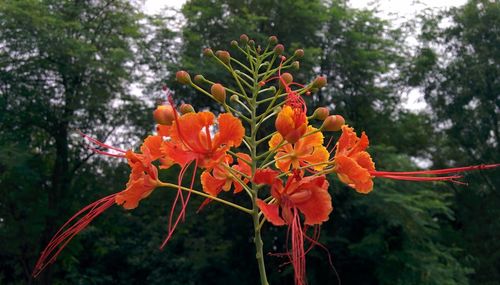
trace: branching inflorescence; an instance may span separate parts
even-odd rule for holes
[[[196,112],[189,103],[177,107],[169,93],[168,104],[158,106],[153,115],[158,124],[156,134],[145,139],[138,153],[113,147],[82,134],[89,142],[98,146],[92,149],[101,154],[127,159],[132,171],[124,190],[96,201],[75,214],[56,234],[42,253],[32,275],[38,276],[48,264],[54,262],[60,252],[68,242],[95,218],[115,203],[126,209],[133,209],[156,188],[170,188],[177,192],[171,207],[165,241],[161,246],[165,246],[183,219],[192,194],[203,197],[200,208],[213,201],[219,202],[251,216],[255,232],[254,240],[261,284],[268,284],[266,276],[261,231],[265,220],[276,226],[287,226],[289,251],[283,254],[294,268],[295,284],[306,284],[306,254],[313,246],[318,245],[319,226],[328,219],[333,209],[327,175],[336,174],[341,181],[360,193],[368,194],[373,188],[373,181],[375,177],[414,181],[457,181],[461,176],[453,173],[499,167],[495,164],[436,170],[405,172],[377,171],[370,155],[367,151],[369,144],[368,136],[363,132],[359,138],[352,127],[347,126],[341,115],[330,115],[327,107],[319,107],[308,117],[305,98],[326,85],[326,77],[319,76],[306,86],[295,82],[291,74],[282,71],[297,67],[304,52],[299,49],[289,58],[283,56],[284,47],[271,35],[264,50],[243,34],[239,40],[231,43],[247,62],[235,59],[226,51],[213,52],[209,47],[202,52],[229,72],[234,82],[226,86],[197,75],[193,81],[186,71],[177,71],[176,78],[179,83],[190,86],[219,103],[225,111],[217,116],[208,111]],[[248,208],[217,196],[221,193],[233,189],[234,194],[247,195],[253,207]],[[176,164],[180,167],[177,181],[165,182],[159,180],[158,173]],[[340,138],[331,148],[324,138],[324,133],[340,131]],[[201,191],[193,189],[197,176],[197,169],[201,169]],[[184,184],[184,177],[190,168],[194,169],[188,182]],[[264,133],[270,122],[275,122],[271,132]]]

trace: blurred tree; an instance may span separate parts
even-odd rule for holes
[[[500,5],[497,1],[486,1],[474,0],[468,2],[465,6],[440,13],[421,16],[421,45],[412,67],[413,75],[410,82],[423,88],[426,100],[432,109],[433,122],[440,133],[444,134],[434,150],[433,160],[437,166],[448,166],[500,162],[499,136],[500,100]],[[497,237],[500,232],[500,222],[498,221],[500,197],[497,191],[500,186],[500,176],[490,172],[486,175],[480,172],[466,177],[472,189],[468,191],[458,190],[455,195],[456,203],[454,207],[458,217],[456,225],[465,239],[466,259],[473,259],[475,273],[470,280],[475,284],[496,284],[500,278],[500,242]],[[440,24],[446,21],[446,25]]]
[[[137,57],[133,53],[142,37],[140,22],[141,17],[136,8],[126,1],[1,1],[0,6],[0,125],[0,186],[2,198],[0,205],[0,236],[3,241],[1,247],[2,260],[0,280],[7,282],[31,283],[31,270],[38,254],[65,219],[90,197],[95,198],[97,179],[87,179],[88,176],[97,176],[102,180],[108,178],[98,175],[110,170],[94,164],[91,168],[85,165],[93,157],[83,145],[77,129],[104,140],[120,127],[128,126],[121,130],[122,136],[115,136],[115,142],[130,145],[131,134],[146,130],[149,123],[145,124],[146,109],[143,104],[130,94],[128,86],[132,79]],[[54,284],[50,269],[42,278],[41,283]]]

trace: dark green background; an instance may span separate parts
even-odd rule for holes
[[[95,200],[123,189],[130,170],[123,161],[93,155],[86,147],[77,130],[124,148],[138,148],[141,139],[153,130],[152,113],[154,102],[164,97],[160,87],[165,83],[174,90],[176,103],[189,102],[199,109],[214,105],[201,95],[175,83],[172,74],[180,69],[225,83],[228,75],[213,62],[201,56],[201,48],[230,49],[229,42],[244,33],[264,45],[269,35],[277,35],[289,55],[298,47],[305,49],[300,71],[293,72],[297,82],[307,82],[319,73],[328,76],[328,86],[307,101],[312,106],[326,105],[359,131],[367,131],[371,141],[370,149],[378,169],[394,170],[417,169],[414,158],[431,162],[434,168],[500,162],[499,142],[500,86],[500,3],[496,1],[470,1],[465,6],[447,11],[427,10],[399,27],[377,17],[372,11],[351,9],[344,1],[189,0],[178,15],[164,13],[154,17],[142,15],[134,4],[126,1],[5,0],[0,2],[0,284],[258,284],[258,275],[253,251],[251,222],[248,217],[213,203],[196,215],[196,209],[203,199],[193,198],[186,219],[164,251],[158,249],[166,233],[167,217],[174,193],[165,189],[157,190],[135,210],[127,211],[113,206],[68,245],[55,264],[35,280],[29,276],[39,253],[60,225],[79,209]],[[343,284],[498,284],[500,277],[500,198],[498,169],[467,174],[464,179],[469,185],[411,183],[376,179],[374,191],[369,195],[358,194],[330,177],[334,209],[329,221],[322,226],[321,242],[329,251]],[[318,247],[307,256],[309,284],[336,284],[336,276],[328,264],[328,254]],[[293,276],[290,266],[281,266],[285,260],[267,255],[266,259],[271,284],[292,284]],[[264,230],[265,252],[284,251],[286,229],[265,225]],[[417,114],[402,108],[402,94],[415,87],[422,92],[429,108]],[[143,82],[147,88],[141,98],[131,95],[132,82]],[[164,180],[176,181],[178,168],[162,174]],[[406,45],[408,35],[417,35],[417,45]],[[229,199],[245,202],[245,197],[226,194]],[[186,21],[183,25],[176,20],[181,14]]]

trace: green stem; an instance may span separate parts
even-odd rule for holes
[[[161,187],[166,187],[178,189],[192,193],[203,197],[208,198],[234,208],[249,214],[253,214],[253,210],[248,209],[244,207],[238,205],[225,200],[193,189],[177,185],[177,184],[168,183],[162,182],[158,182],[158,186]]]
[[[260,211],[257,205],[258,193],[259,187],[253,182],[251,183],[252,195],[252,217],[254,228],[254,240],[256,252],[256,258],[258,265],[260,277],[261,285],[268,285],[263,249],[263,242],[261,236],[261,230],[259,214]],[[251,167],[252,171],[252,178],[255,174],[257,169],[257,138],[256,140],[257,132],[257,100],[259,88],[258,72],[258,67],[261,63],[259,56],[256,56],[256,60],[255,65],[251,64],[254,71],[252,94],[250,107],[251,111],[250,137],[251,155],[252,163]]]

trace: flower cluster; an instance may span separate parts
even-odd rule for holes
[[[369,138],[363,131],[359,137],[340,115],[330,115],[328,108],[320,106],[309,116],[305,98],[326,85],[326,77],[319,76],[309,84],[303,85],[293,81],[293,76],[283,70],[297,68],[304,52],[297,49],[289,59],[283,56],[284,46],[277,43],[277,37],[271,36],[266,47],[262,48],[243,34],[238,42],[233,40],[232,45],[247,62],[246,64],[226,51],[204,50],[204,55],[213,59],[230,73],[234,81],[225,85],[211,81],[198,74],[193,79],[185,70],[176,73],[178,83],[190,86],[212,99],[225,111],[217,116],[209,111],[196,112],[190,104],[175,105],[174,96],[169,93],[167,103],[157,107],[153,114],[157,123],[156,134],[146,137],[139,152],[121,150],[84,135],[88,142],[97,146],[93,150],[102,154],[126,159],[132,171],[124,190],[97,201],[78,212],[59,230],[41,255],[33,274],[37,275],[49,264],[53,262],[66,244],[95,218],[115,203],[128,210],[135,208],[157,188],[170,188],[177,193],[172,203],[164,247],[185,215],[186,209],[192,194],[203,197],[200,208],[214,200],[250,215],[254,225],[256,253],[262,285],[267,283],[261,234],[265,220],[275,226],[287,226],[291,245],[285,254],[294,268],[295,284],[305,284],[305,256],[311,247],[318,244],[317,228],[328,219],[333,210],[328,177],[335,173],[339,180],[360,193],[366,194],[373,191],[375,177],[414,181],[455,181],[461,176],[448,174],[478,169],[494,168],[499,164],[427,171],[405,172],[377,171],[369,153]],[[247,208],[220,197],[220,192],[232,190],[237,195],[247,195],[253,208]],[[165,171],[176,164],[180,167],[177,181],[167,182],[159,180],[158,171]],[[340,137],[332,147],[325,139],[326,132],[340,132]],[[202,191],[193,189],[196,179],[201,179]],[[189,169],[193,169],[188,182],[184,184],[184,177]],[[308,227],[315,229],[313,235],[308,235]],[[197,177],[197,169],[203,171]]]

